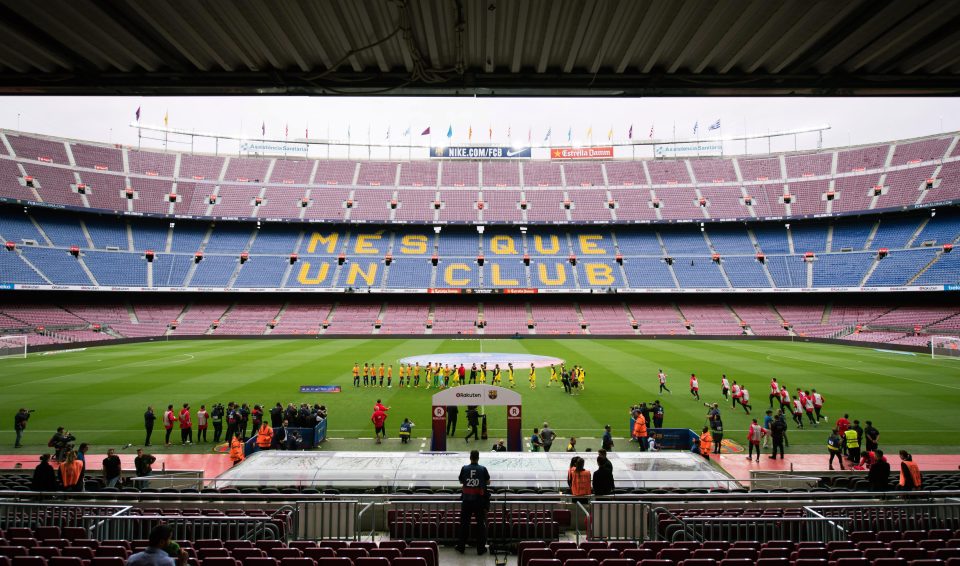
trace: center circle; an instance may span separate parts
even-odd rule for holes
[[[442,353],[404,357],[398,361],[402,364],[414,364],[419,363],[422,367],[429,363],[436,364],[458,366],[462,364],[469,368],[474,364],[480,365],[486,362],[488,371],[498,364],[504,369],[511,362],[516,370],[527,368],[532,364],[537,368],[547,367],[551,365],[559,366],[564,363],[563,359],[555,357],[517,353],[484,353],[473,352],[469,353]]]

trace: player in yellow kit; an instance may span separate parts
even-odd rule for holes
[[[433,380],[434,370],[432,363],[428,362],[425,368],[425,388],[430,389]]]
[[[398,387],[404,387],[404,379],[406,376],[406,366],[401,363],[398,369],[399,370],[398,377]]]
[[[460,385],[460,376],[458,371],[455,367],[454,369],[452,369],[450,374],[451,378],[452,386],[456,387]]]
[[[419,385],[421,374],[421,367],[417,361],[414,367],[414,382],[413,387],[419,387]]]
[[[481,364],[479,375],[479,382],[482,384],[486,384],[487,365],[485,362]]]
[[[392,388],[393,369],[392,364],[390,364],[387,369],[387,386],[388,388]]]
[[[585,389],[584,382],[585,384],[584,378],[585,380],[585,371],[583,367],[582,366],[578,366],[579,373],[579,377],[578,381],[580,389],[583,390]]]
[[[536,389],[536,368],[532,362],[530,366],[529,377],[530,389]]]
[[[355,362],[352,370],[353,380],[353,386],[358,388],[360,381],[360,370],[359,363]]]
[[[508,362],[508,378],[510,388],[515,388],[515,378],[513,364]]]
[[[500,386],[501,382],[501,370],[499,364],[496,364],[494,368],[493,373],[492,385]]]
[[[557,370],[554,364],[550,364],[550,375],[548,383],[548,387],[550,387],[552,383],[558,382]]]
[[[385,366],[383,362],[382,361],[377,371],[377,374],[379,378],[379,382],[378,387],[384,387]]]
[[[364,363],[363,374],[363,384],[366,388],[369,384],[370,371],[371,369],[368,363]]]

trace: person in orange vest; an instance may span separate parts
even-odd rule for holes
[[[922,486],[922,475],[917,464],[912,461],[912,455],[905,450],[900,450],[899,455],[901,459],[901,467],[899,485],[901,490],[919,490]]]
[[[638,442],[641,451],[646,452],[648,448],[647,435],[648,437],[647,425],[646,420],[642,413],[638,413],[635,420],[633,430],[633,436]]]
[[[83,477],[82,479],[83,462],[77,459],[76,451],[71,450],[66,453],[64,461],[60,465],[61,481],[65,491],[81,491],[82,487]]]
[[[256,444],[260,450],[269,450],[272,446],[274,433],[272,428],[265,422],[263,422],[257,434]]]
[[[239,434],[235,434],[230,443],[230,449],[229,454],[230,458],[233,462],[233,466],[236,466],[244,460],[244,444],[240,439]]]
[[[710,459],[710,455],[713,450],[713,439],[708,427],[703,427],[700,437],[700,452],[703,457],[708,460]]]
[[[590,471],[584,469],[585,462],[583,458],[578,457],[571,473],[571,494],[575,502],[587,504],[588,498],[592,493],[592,480]]]

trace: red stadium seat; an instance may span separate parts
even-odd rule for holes
[[[353,562],[353,566],[390,566],[390,561],[386,557],[378,556],[371,556],[369,557],[362,557],[358,558]]]
[[[59,557],[54,557],[48,558],[48,566],[84,566],[84,562],[82,559],[75,557],[65,557],[61,556]]]
[[[392,566],[429,566],[429,563],[427,559],[422,557],[416,556],[403,556],[398,558],[393,561]]]
[[[255,557],[244,560],[244,566],[277,566],[277,560],[273,558],[269,557]]]
[[[312,558],[298,557],[285,557],[280,560],[280,566],[315,566],[315,562]]]
[[[361,557],[365,557],[370,555],[366,549],[362,548],[345,547],[336,550],[336,556],[349,558],[352,560]]]
[[[595,559],[587,558],[574,558],[568,560],[564,562],[564,566],[599,566],[599,561]]]
[[[588,551],[588,558],[596,559],[601,562],[607,559],[620,558],[620,551],[608,548],[596,548]]]
[[[394,548],[373,548],[369,550],[369,557],[381,557],[386,559],[391,562],[402,555],[402,551],[398,549]]]
[[[553,558],[553,552],[547,548],[526,548],[520,551],[518,562],[518,566],[527,566],[530,561],[534,559],[546,559]]]
[[[243,562],[249,559],[264,557],[266,556],[265,552],[257,548],[236,548],[231,551],[231,556]]]
[[[926,559],[929,557],[929,553],[925,550],[921,548],[900,548],[894,552],[898,558],[902,558],[910,562]]]
[[[437,552],[434,548],[427,546],[409,546],[401,552],[401,557],[415,557],[423,558],[426,562],[428,566],[436,566],[438,558],[437,556]],[[395,559],[394,564],[395,562],[399,559]]]
[[[908,566],[909,563],[905,560],[901,558],[889,557],[883,557],[881,558],[877,558],[872,560],[872,566]]]
[[[207,559],[217,557],[230,557],[231,553],[228,549],[220,547],[212,548],[214,547],[206,547],[196,548],[198,558],[202,561]],[[97,556],[100,555],[98,550]]]
[[[600,562],[600,566],[636,566],[636,561],[628,559],[620,558],[608,558]]]
[[[317,566],[354,566],[354,562],[348,558],[342,557],[322,557],[316,560]]]
[[[110,557],[96,557],[90,562],[90,566],[124,566],[125,562],[126,562],[124,558],[112,556]],[[239,566],[239,564],[234,565]]]
[[[46,546],[39,546],[29,549],[29,555],[40,556],[47,558],[57,557],[61,555],[60,549],[56,547]]]
[[[282,560],[286,558],[302,558],[302,552],[297,548],[277,547],[276,548],[272,548],[266,551],[268,556],[278,560]]]
[[[90,560],[94,558],[94,550],[87,547],[66,547],[60,551],[62,556],[74,556],[86,560]]]
[[[527,566],[562,566],[561,561],[553,558],[536,558],[527,563]]]
[[[579,558],[588,558],[587,552],[578,548],[570,549],[572,548],[562,548],[555,551],[554,557],[565,564],[569,560]]]
[[[212,557],[201,559],[201,566],[241,566],[241,562],[235,558],[219,556]]]
[[[302,549],[304,556],[316,560],[328,557],[336,557],[336,552],[334,549],[325,547],[314,547],[312,548],[308,547]]]

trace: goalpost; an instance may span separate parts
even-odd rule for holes
[[[960,358],[960,337],[952,336],[930,336],[930,343],[931,358],[942,357],[947,357]]]
[[[28,344],[26,335],[0,335],[0,359],[13,357],[18,358],[25,358],[27,355]]]

